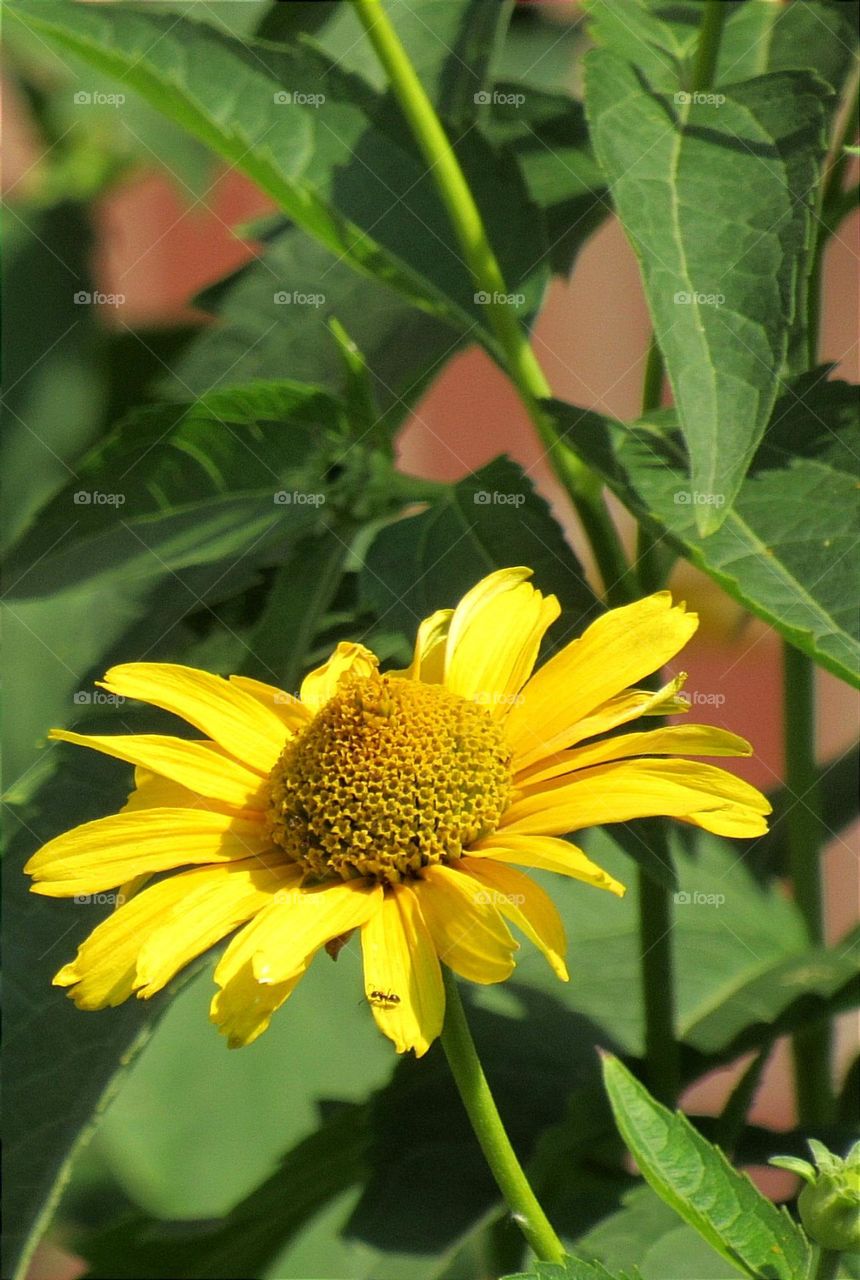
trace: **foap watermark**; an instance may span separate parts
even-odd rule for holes
[[[120,706],[126,702],[126,697],[100,690],[78,690],[73,693],[73,703],[77,705],[103,705]]]
[[[471,700],[476,703],[487,707],[500,706],[508,707],[523,704],[525,700],[523,693],[508,693],[480,691],[473,695]]]
[[[494,505],[519,507],[525,503],[525,495],[521,493],[508,493],[500,491],[476,491],[473,497],[473,503],[477,505]]]
[[[473,900],[476,905],[494,905],[498,906],[509,905],[520,906],[525,903],[526,897],[522,894],[504,894],[495,890],[480,890],[473,895]]]
[[[725,704],[726,698],[724,694],[715,692],[693,691],[685,691],[677,693],[677,698],[692,707],[697,706],[705,706],[719,708]]]
[[[326,495],[322,493],[313,493],[295,490],[291,491],[279,490],[273,494],[273,500],[276,505],[295,505],[320,506],[326,502]]]
[[[525,304],[526,299],[524,293],[505,293],[497,291],[492,292],[484,291],[479,291],[474,294],[474,302],[478,305],[500,305],[520,307]]]
[[[118,907],[124,904],[126,900],[125,895],[120,892],[99,892],[101,893],[74,895],[74,903],[81,905],[89,905],[100,906],[109,905],[114,907]]]
[[[119,293],[104,293],[97,291],[76,291],[73,300],[75,305],[112,306],[116,307],[123,306],[126,301],[126,295]]]
[[[117,107],[122,106],[126,100],[126,96],[121,93],[106,93],[99,91],[79,91],[74,94],[74,105],[105,105]]]
[[[93,505],[100,506],[111,505],[119,507],[126,503],[126,495],[122,493],[109,493],[96,490],[91,491],[81,490],[75,492],[73,496],[73,504],[78,505]]]
[[[317,308],[325,304],[326,296],[322,293],[304,293],[300,291],[294,290],[292,291],[278,291],[273,296],[273,300],[276,305],[284,305],[307,306]]]
[[[673,300],[676,305],[688,305],[707,306],[717,308],[721,307],[727,301],[722,293],[706,293],[695,291],[678,291],[673,295]]]
[[[279,690],[274,692],[272,702],[276,705],[289,705],[302,706],[300,696],[284,691]]]
[[[720,107],[725,104],[726,98],[722,94],[697,91],[692,92],[678,91],[673,95],[673,100],[676,105],[690,105]]]
[[[718,509],[725,505],[725,494],[702,491],[676,490],[674,494],[674,504],[679,505],[702,506],[713,506]]]
[[[321,93],[308,93],[301,91],[278,91],[273,94],[273,104],[278,105],[289,105],[308,106],[314,108],[318,108],[326,102],[326,96]]]
[[[525,95],[521,93],[494,91],[479,91],[473,95],[473,100],[476,105],[496,105],[520,107],[525,103],[526,99]]]
[[[673,900],[676,906],[706,906],[718,908],[726,903],[726,898],[724,894],[718,893],[707,893],[699,891],[678,891],[673,894]]]

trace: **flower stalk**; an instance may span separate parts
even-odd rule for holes
[[[446,209],[460,247],[477,289],[488,295],[487,314],[495,336],[505,356],[506,367],[539,438],[556,477],[568,493],[589,538],[609,603],[617,606],[634,598],[633,584],[625,553],[604,501],[600,478],[577,456],[570,443],[561,437],[542,402],[551,396],[551,389],[534,353],[527,334],[510,305],[504,300],[510,293],[472,193],[447,134],[401,42],[379,0],[352,0],[353,6],[383,67]]]
[[[482,1151],[515,1221],[538,1258],[543,1261],[562,1262],[565,1250],[538,1201],[518,1160],[506,1132],[485,1076],[468,1024],[455,977],[447,966],[443,966],[446,1002],[446,1010],[441,1041],[459,1092]]]

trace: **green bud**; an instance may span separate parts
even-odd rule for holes
[[[860,1142],[855,1144],[843,1160],[814,1139],[809,1144],[817,1167],[793,1157],[776,1157],[769,1163],[791,1170],[806,1181],[798,1199],[798,1208],[802,1224],[812,1240],[825,1249],[837,1251],[860,1251]]]

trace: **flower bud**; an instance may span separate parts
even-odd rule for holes
[[[769,1163],[796,1173],[807,1181],[798,1198],[798,1208],[802,1224],[810,1238],[823,1248],[836,1251],[860,1251],[860,1142],[855,1144],[844,1159],[836,1156],[816,1140],[808,1140],[818,1169],[808,1162],[791,1157],[776,1157]]]

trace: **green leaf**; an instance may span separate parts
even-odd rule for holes
[[[770,0],[746,0],[728,16],[721,38],[716,79],[717,85],[745,80],[769,71],[811,69],[836,90],[841,88],[852,67],[852,51],[857,43],[856,27],[849,6],[818,0],[807,0],[801,5],[773,5]]]
[[[513,6],[508,0],[488,5],[485,0],[383,0],[383,6],[437,111],[453,123],[468,124],[474,116],[476,94],[483,90],[495,44],[501,39]],[[319,44],[348,71],[362,75],[380,93],[387,88],[386,73],[376,59],[368,57],[364,30],[352,6],[333,0],[292,0],[288,3],[275,3],[260,25],[257,34],[269,40],[292,41],[302,32],[312,33]]]
[[[600,1262],[587,1262],[567,1256],[561,1264],[539,1262],[527,1271],[504,1277],[503,1280],[638,1280],[639,1271],[627,1272],[609,1271]]]
[[[274,1174],[240,1202],[223,1218],[182,1224],[178,1229],[176,1221],[160,1220],[141,1213],[75,1243],[90,1265],[87,1275],[94,1280],[138,1280],[142,1276],[160,1276],[191,1280],[260,1274],[288,1240],[329,1201],[364,1176],[369,1136],[367,1107],[357,1104],[342,1104],[323,1117],[321,1125],[283,1158]]]
[[[680,1112],[672,1113],[655,1101],[619,1060],[607,1054],[604,1059],[604,1081],[619,1130],[645,1179],[662,1200],[701,1235],[721,1256],[752,1278],[772,1277],[781,1280],[802,1280],[810,1273],[811,1249],[805,1237],[783,1209],[777,1209],[749,1181],[730,1166],[721,1151],[706,1141]]]
[[[594,1255],[609,1269],[637,1267],[643,1280],[733,1280],[739,1274],[690,1227],[679,1221],[677,1214],[659,1199],[647,1185],[638,1185],[623,1197],[622,1207],[606,1217],[577,1241],[577,1249],[590,1257]]]
[[[595,42],[644,72],[652,86],[667,89],[682,86],[686,77],[685,72],[696,46],[701,17],[701,6],[687,2],[669,6],[649,0],[587,0],[585,7],[589,18],[589,32]]]
[[[511,79],[496,82],[491,97],[491,116],[488,126],[488,134],[494,141],[506,143],[518,161],[531,199],[543,211],[550,260],[554,273],[567,276],[581,247],[610,211],[606,180],[590,148],[583,105],[564,94],[543,92],[524,82]]]
[[[816,1021],[824,1021],[843,1009],[856,1007],[860,993],[860,931],[853,934],[830,949],[818,948],[768,965],[728,995],[723,991],[716,994],[713,1009],[700,1011],[695,1021],[679,1029],[683,1040],[702,1053],[735,1057],[751,1044],[759,1044],[768,1033],[773,1037]]]
[[[523,563],[535,569],[534,582],[545,592],[556,592],[566,616],[566,629],[583,626],[600,608],[584,578],[581,566],[550,513],[545,501],[536,495],[523,470],[507,458],[499,458],[459,482],[421,514],[400,520],[384,529],[371,545],[361,577],[361,590],[364,600],[388,626],[399,628],[412,642],[418,622],[438,608],[451,606],[484,575],[499,568]]]
[[[586,58],[587,107],[595,151],[610,182],[615,207],[640,261],[646,295],[673,392],[690,461],[692,489],[711,498],[694,511],[699,534],[713,533],[726,519],[772,412],[789,341],[803,301],[817,176],[824,149],[825,110],[830,91],[824,83],[806,72],[775,72],[699,99],[648,90],[633,67],[604,49]]]
[[[8,11],[32,30],[57,42],[128,84],[260,186],[295,223],[352,266],[402,291],[412,303],[462,328],[476,328],[489,347],[495,346],[468,272],[464,268],[445,210],[404,126],[362,79],[344,72],[307,38],[292,46],[234,39],[204,24],[115,4],[96,9],[87,5],[21,0]],[[535,222],[513,161],[491,150],[476,133],[463,135],[458,147],[511,288],[517,285],[539,256],[534,243]],[[509,196],[502,211],[495,196],[501,183]]]
[[[272,683],[283,689],[296,692],[309,650],[335,595],[345,567],[350,545],[344,540],[347,531],[328,528],[314,538],[302,539],[278,567],[262,614],[252,631],[241,673]]]
[[[858,413],[853,389],[842,383],[823,383],[821,371],[815,371],[789,386],[776,408],[764,442],[721,530],[705,539],[697,533],[694,504],[714,497],[695,488],[685,472],[682,446],[673,432],[674,415],[670,412],[652,415],[646,423],[625,429],[569,407],[556,409],[561,430],[576,431],[577,447],[629,509],[725,589],[728,594],[770,624],[789,641],[833,673],[852,684],[860,683],[860,642],[857,637],[858,573],[856,520]]]

